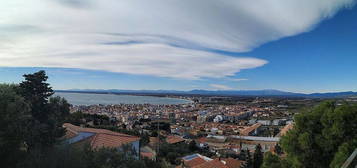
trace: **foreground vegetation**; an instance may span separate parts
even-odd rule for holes
[[[282,159],[267,152],[262,168],[266,168],[328,168],[340,168],[343,163],[352,153],[357,147],[357,105],[346,103],[338,104],[333,101],[326,101],[310,110],[298,114],[294,117],[295,123],[294,128],[281,138],[280,144],[286,154],[286,158]],[[356,160],[350,165],[356,165]]]
[[[125,149],[122,152],[111,149],[105,149],[93,150],[89,147],[81,148],[77,148],[63,144],[63,138],[65,131],[62,126],[65,121],[71,120],[69,112],[69,105],[65,99],[58,97],[51,97],[54,92],[46,81],[47,77],[43,70],[33,74],[24,75],[25,80],[18,85],[14,85],[0,84],[0,159],[1,167],[8,168],[70,168],[111,168],[124,167],[130,168],[163,167],[167,167],[163,164],[154,162],[146,159],[138,160],[131,156],[126,155]]]

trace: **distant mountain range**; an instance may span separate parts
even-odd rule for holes
[[[292,97],[296,97],[319,98],[333,98],[346,97],[357,96],[357,92],[347,91],[349,92],[339,92],[317,93],[313,93],[309,94],[289,92],[277,90],[270,89],[264,90],[218,90],[214,91],[210,90],[194,90],[188,91],[166,90],[125,90],[111,89],[107,90],[95,89],[72,89],[70,90],[57,90],[57,92],[70,92],[93,93],[103,93],[126,94],[152,94],[156,95],[169,94],[183,94],[196,95],[219,96],[273,96]]]

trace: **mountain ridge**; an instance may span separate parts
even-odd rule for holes
[[[55,90],[58,92],[69,92],[92,93],[103,93],[126,94],[185,94],[196,95],[219,96],[274,96],[297,97],[321,98],[335,98],[342,97],[357,96],[357,92],[350,91],[340,92],[311,93],[309,94],[304,93],[300,93],[284,91],[274,89],[254,90],[203,90],[199,89],[187,91],[169,90],[133,90],[111,89],[71,89],[67,90]]]

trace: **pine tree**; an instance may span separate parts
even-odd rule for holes
[[[46,81],[47,81],[48,77],[45,72],[46,71],[40,71],[33,74],[26,74],[22,76],[26,79],[21,83],[20,84],[20,93],[30,105],[31,109],[32,117],[40,122],[44,122],[49,119],[48,118],[49,113],[48,112],[48,105],[47,107],[49,97],[53,95],[54,93],[52,89]]]
[[[52,89],[47,82],[48,77],[44,71],[40,71],[33,74],[28,74],[24,75],[25,79],[19,86],[19,92],[25,100],[30,106],[31,110],[30,111],[31,117],[24,123],[26,127],[31,129],[27,130],[24,135],[26,144],[30,149],[36,147],[49,147],[56,143],[57,138],[64,136],[64,129],[61,127],[65,119],[69,114],[69,105],[66,100],[58,97],[50,98],[54,93]]]
[[[253,162],[251,156],[251,155],[248,149],[246,149],[244,153],[245,153],[246,158],[245,159],[245,163],[243,167],[244,168],[252,168],[253,166]]]
[[[353,151],[357,146],[353,141],[353,140],[357,139],[357,105],[353,104],[345,103],[338,105],[333,101],[326,101],[310,110],[297,114],[294,118],[294,128],[281,138],[280,143],[284,151],[287,155],[287,159],[292,163],[294,167],[308,167],[317,168],[336,167],[340,167],[343,162]],[[349,144],[353,146],[346,151],[346,155],[338,155],[343,157],[337,157],[337,154],[344,144]]]
[[[274,151],[277,155],[281,155],[283,153],[282,149],[278,143],[277,143],[274,148]]]
[[[259,168],[261,165],[263,161],[263,154],[261,150],[262,150],[261,145],[259,144],[257,145],[256,146],[254,154],[253,167],[254,168]]]
[[[193,152],[197,150],[197,146],[195,141],[193,139],[189,144],[189,148],[191,152]]]

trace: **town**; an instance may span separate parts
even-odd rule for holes
[[[190,145],[194,144],[197,150],[185,153],[176,155],[178,158],[171,158],[170,163],[177,166],[186,167],[194,167],[204,164],[208,165],[213,164],[220,164],[231,168],[236,167],[243,167],[247,165],[247,152],[253,154],[259,145],[260,152],[272,152],[280,155],[282,152],[278,144],[280,137],[293,127],[293,116],[296,111],[303,106],[314,105],[320,100],[306,99],[270,98],[248,97],[234,101],[234,98],[224,97],[201,97],[197,96],[193,97],[187,97],[185,98],[192,100],[192,103],[175,105],[128,104],[98,105],[93,105],[85,106],[83,105],[71,106],[70,110],[72,115],[78,113],[87,114],[87,117],[82,117],[80,122],[76,123],[83,127],[102,128],[115,127],[117,131],[143,137],[143,135],[147,136],[147,143],[141,144],[139,150],[142,157],[147,157],[154,160],[161,156],[156,153],[160,152],[160,146],[164,143],[171,145],[185,144]],[[217,158],[223,161],[216,163]],[[235,165],[232,167],[227,165]]]

